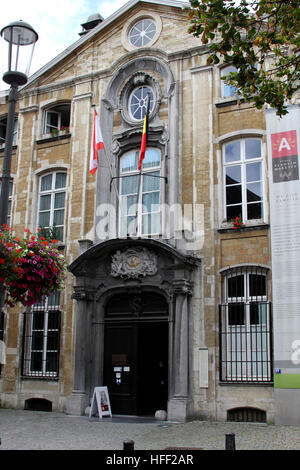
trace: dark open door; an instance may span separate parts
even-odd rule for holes
[[[163,298],[155,294],[141,296],[136,296],[124,295],[114,298],[108,307],[105,328],[104,383],[108,388],[110,398],[112,413],[117,414],[142,415],[153,415],[159,409],[166,410],[168,395],[168,326],[167,307]]]
[[[136,394],[137,370],[136,360],[137,354],[137,324],[106,324],[105,335],[104,377],[104,383],[108,388],[112,412],[114,414],[137,414],[137,398]]]

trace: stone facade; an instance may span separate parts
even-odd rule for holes
[[[104,329],[100,326],[92,328],[96,318],[101,324],[104,320],[106,302],[113,292],[138,289],[142,293],[151,290],[162,293],[169,305],[169,379],[168,418],[182,421],[191,416],[203,419],[226,420],[227,411],[234,408],[254,408],[266,411],[268,421],[272,421],[274,414],[272,381],[262,384],[220,382],[219,306],[222,302],[223,269],[236,266],[262,265],[270,269],[270,248],[265,127],[264,113],[241,101],[221,98],[220,68],[206,65],[206,47],[187,33],[187,18],[179,3],[165,1],[154,3],[132,1],[109,21],[105,21],[83,36],[73,47],[50,66],[46,66],[20,91],[18,105],[18,138],[12,161],[13,190],[12,201],[12,227],[19,237],[25,228],[35,231],[37,223],[39,179],[50,171],[67,172],[63,250],[71,267],[62,296],[59,375],[56,381],[45,377],[41,380],[21,376],[23,316],[19,311],[6,311],[4,337],[6,345],[6,364],[1,367],[0,388],[2,405],[23,408],[25,401],[31,398],[43,398],[52,402],[53,409],[81,414],[89,404],[94,386],[103,384]],[[118,235],[118,219],[112,210],[107,219],[108,228],[103,235],[99,228],[104,215],[100,210],[105,204],[117,209],[119,201],[113,183],[118,184],[119,160],[123,153],[140,145],[141,122],[132,122],[124,114],[127,92],[136,80],[151,79],[157,96],[156,108],[149,126],[149,145],[159,148],[162,158],[164,203],[172,207],[176,204],[200,209],[201,243],[190,242],[187,232],[179,237],[171,220],[168,236],[120,239]],[[246,138],[256,138],[262,141],[264,213],[260,220],[247,220],[243,229],[234,231],[224,215],[224,171],[221,152],[225,142]],[[126,279],[111,276],[107,269],[107,255],[128,248],[149,250],[158,260],[158,272]],[[45,110],[67,103],[70,110],[70,133],[54,136],[44,135]],[[89,174],[89,158],[94,105],[100,117],[105,148],[96,177]],[[128,41],[128,32],[137,20],[150,17],[156,23],[157,33],[147,46],[135,48]],[[2,100],[0,117],[7,115],[7,103]]]

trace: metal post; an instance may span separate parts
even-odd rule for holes
[[[134,449],[134,441],[132,440],[125,440],[127,441],[123,441],[123,450],[126,451],[133,451]]]
[[[8,213],[9,193],[9,188],[11,176],[11,162],[12,156],[13,136],[14,128],[15,112],[16,104],[18,97],[18,87],[17,83],[12,83],[11,85],[8,102],[9,102],[9,107],[6,132],[5,145],[4,157],[2,174],[1,179],[1,186],[0,209],[0,226],[2,227],[3,224],[7,224]]]
[[[225,450],[235,450],[235,434],[231,433],[225,435],[226,439],[225,440]]]
[[[9,102],[9,106],[7,123],[5,143],[5,147],[2,173],[1,180],[0,210],[0,227],[7,224],[8,215],[9,195],[9,188],[11,176],[11,164],[12,154],[13,138],[16,102],[18,98],[18,84],[14,82],[11,85],[8,102]],[[3,310],[5,294],[4,295],[4,290],[0,288],[0,312],[4,311]]]

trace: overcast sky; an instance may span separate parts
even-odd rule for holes
[[[30,75],[55,57],[70,45],[79,39],[79,34],[82,30],[81,24],[86,22],[89,16],[96,13],[100,13],[105,20],[107,18],[125,4],[129,0],[53,0],[49,1],[41,0],[8,0],[1,6],[0,25],[0,30],[13,21],[22,20],[27,22],[35,29],[39,36],[34,52]],[[8,87],[2,80],[3,73],[7,70],[7,44],[1,36],[0,41],[0,91]]]

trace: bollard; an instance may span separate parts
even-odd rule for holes
[[[134,441],[132,440],[126,440],[128,441],[123,441],[123,450],[126,451],[133,451],[134,449]]]
[[[225,435],[226,439],[225,440],[225,450],[235,450],[235,434],[231,433]]]

